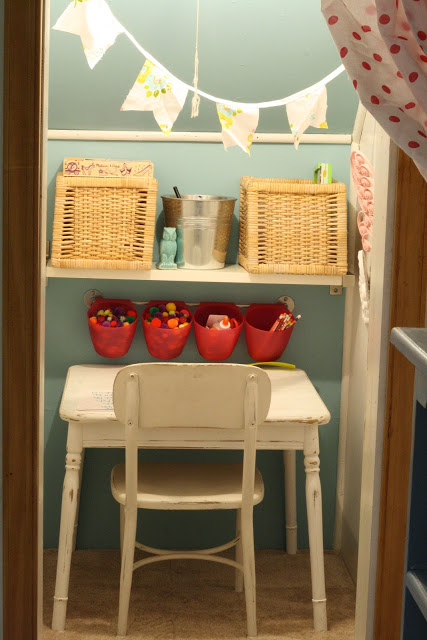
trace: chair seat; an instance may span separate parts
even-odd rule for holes
[[[239,462],[223,463],[151,463],[143,462],[138,464],[138,487],[137,504],[138,508],[142,508],[162,510],[195,510],[232,509],[241,508],[242,502],[242,482],[243,464]],[[111,487],[113,496],[117,502],[123,505],[126,497],[125,486],[125,463],[120,463],[113,468],[111,478]],[[257,504],[262,501],[264,494],[264,484],[260,472],[256,468],[253,503]]]

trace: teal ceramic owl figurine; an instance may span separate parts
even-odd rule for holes
[[[177,267],[175,260],[177,250],[176,231],[175,227],[164,227],[163,232],[163,237],[160,241],[160,258],[156,268],[163,269],[176,269]]]

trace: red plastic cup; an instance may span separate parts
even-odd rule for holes
[[[128,310],[137,311],[130,300],[97,298],[90,307],[87,314],[89,330],[91,339],[96,352],[103,357],[112,358],[118,358],[123,356],[128,352],[135,334],[137,323],[137,319],[131,324],[127,326],[110,328],[90,322],[89,318],[96,315],[99,310],[106,309],[116,306],[121,306]]]
[[[189,312],[189,324],[183,328],[173,329],[165,329],[154,327],[150,323],[145,321],[149,315],[149,309],[160,304],[167,304],[167,302],[174,302],[178,311],[185,309],[189,311],[185,304],[184,302],[176,301],[165,301],[151,300],[145,308],[142,315],[142,322],[144,334],[148,350],[152,356],[161,360],[169,360],[178,357],[182,352],[187,341],[191,329],[192,321],[192,314]]]
[[[255,361],[264,362],[273,361],[279,359],[284,351],[290,339],[294,326],[282,331],[269,331],[281,313],[289,312],[286,306],[281,304],[252,304],[248,309],[245,318],[245,335],[249,354]]]
[[[205,303],[200,304],[197,308],[194,315],[194,326],[196,342],[198,350],[201,356],[210,361],[222,361],[230,357],[239,338],[242,328],[244,320],[243,315],[235,304],[229,303]],[[226,315],[230,318],[234,318],[239,324],[236,328],[232,328],[225,330],[217,331],[206,328],[206,323],[210,314]]]

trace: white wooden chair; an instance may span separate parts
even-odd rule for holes
[[[244,365],[226,364],[207,364],[147,363],[127,366],[118,373],[114,383],[113,396],[114,408],[117,419],[126,427],[126,447],[125,464],[117,464],[112,471],[111,484],[113,496],[120,503],[122,553],[118,626],[118,636],[126,636],[129,604],[133,571],[142,566],[156,561],[186,558],[210,560],[230,565],[236,569],[235,587],[237,591],[245,590],[248,637],[257,636],[253,518],[253,506],[263,500],[264,490],[262,478],[255,465],[257,428],[266,418],[270,405],[271,387],[269,378],[265,371]],[[137,510],[142,508],[164,510],[202,510],[237,509],[236,536],[232,541],[218,547],[194,551],[173,551],[151,548],[136,542]],[[196,430],[215,428],[242,430],[243,463],[138,463],[137,450],[138,430],[146,431],[159,428],[172,429],[177,426]],[[135,548],[149,552],[154,555],[134,563]],[[213,555],[236,546],[235,560]]]

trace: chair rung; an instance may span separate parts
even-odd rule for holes
[[[220,553],[231,548],[237,544],[240,540],[240,535],[231,541],[223,545],[212,548],[193,550],[192,553],[202,554],[206,555]],[[138,542],[135,542],[135,547],[140,550],[149,553],[156,555],[168,555],[172,553],[177,555],[182,553],[186,553],[186,551],[174,550],[161,549],[152,547],[142,544]]]
[[[133,564],[133,571],[145,565],[152,563],[166,560],[183,559],[205,560],[225,564],[233,567],[243,572],[243,566],[235,561],[224,557],[207,554],[181,552],[183,553],[176,553],[153,556],[143,559]]]

